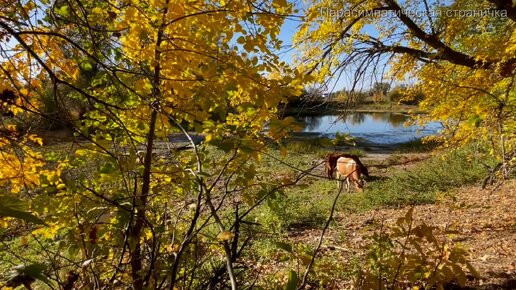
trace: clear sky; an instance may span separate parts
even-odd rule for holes
[[[283,42],[284,47],[280,55],[282,60],[287,62],[290,63],[292,62],[292,53],[294,53],[291,48],[292,42],[292,38],[297,30],[297,27],[300,23],[301,22],[290,19],[286,19],[285,23],[282,26],[280,32],[280,38]]]

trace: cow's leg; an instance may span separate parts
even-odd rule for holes
[[[350,191],[350,179],[348,176],[346,179],[346,187],[348,194]]]
[[[337,171],[336,170],[335,174],[337,182],[337,188],[340,192],[342,185],[343,187],[343,180],[340,179],[341,177],[340,173]]]

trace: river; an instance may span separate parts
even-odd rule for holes
[[[342,118],[337,115],[318,115],[296,116],[296,119],[302,122],[305,126],[302,132],[309,133],[317,133],[322,136],[335,137],[335,132],[348,133],[355,137],[361,138],[368,142],[376,144],[393,144],[411,141],[426,136],[436,134],[443,126],[438,122],[431,122],[423,126],[411,124],[409,125],[405,124],[411,119],[408,115],[400,113],[382,112],[354,112],[347,114],[345,118]]]

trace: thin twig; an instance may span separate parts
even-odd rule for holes
[[[343,187],[344,186],[340,186],[338,191],[333,202],[331,209],[330,214],[321,233],[318,243],[315,249],[310,262],[306,269],[305,273],[304,273],[302,281],[298,288],[298,289],[302,289],[306,285],[309,273],[315,261],[316,256],[320,249],[324,238],[324,236],[333,218],[334,213],[337,201],[342,191]],[[350,178],[348,177],[356,171],[353,171],[347,175],[346,178]]]

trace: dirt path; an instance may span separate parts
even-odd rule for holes
[[[457,230],[457,234],[453,238],[454,242],[461,243],[468,252],[469,260],[481,275],[481,279],[471,280],[468,286],[474,289],[516,289],[516,212],[514,208],[516,201],[516,180],[510,180],[492,193],[488,190],[481,190],[480,186],[471,186],[459,188],[451,192],[453,197],[445,198],[436,204],[419,206],[414,208],[414,217],[416,221],[423,221],[428,224],[443,229],[448,226]],[[372,234],[374,230],[370,225],[379,223],[383,220],[387,224],[394,224],[397,218],[405,214],[409,208],[383,209],[359,214],[350,214],[338,213],[336,217],[336,226],[332,227],[327,236],[321,254],[340,257],[342,263],[348,262],[352,255],[360,254],[361,248],[365,243],[364,237]],[[304,243],[315,244],[320,232],[319,230],[308,230],[310,231],[293,233],[292,238]],[[350,289],[352,281],[335,281],[333,289]]]

